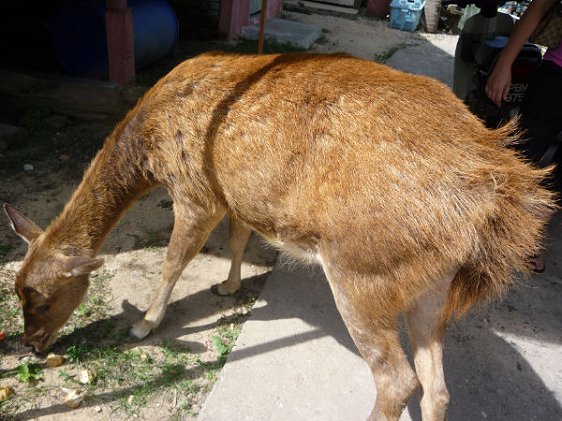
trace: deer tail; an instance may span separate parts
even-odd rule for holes
[[[474,304],[481,302],[488,302],[504,294],[508,288],[514,281],[514,275],[518,272],[527,276],[531,268],[530,261],[531,257],[538,254],[545,235],[546,225],[551,215],[557,208],[554,194],[544,186],[553,168],[536,168],[519,157],[514,151],[505,149],[501,164],[490,171],[490,176],[502,183],[493,182],[495,205],[478,233],[478,240],[468,258],[461,267],[452,283],[444,315],[447,319],[454,316],[460,317]],[[519,139],[519,135],[511,136],[516,123],[489,133],[496,138],[496,143],[504,145]]]

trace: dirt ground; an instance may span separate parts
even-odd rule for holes
[[[226,243],[227,221],[223,221],[213,233],[202,251],[188,266],[175,289],[166,317],[157,331],[140,343],[131,343],[126,334],[128,327],[141,316],[159,282],[161,264],[173,222],[170,199],[164,191],[157,190],[144,198],[127,214],[109,236],[102,251],[106,264],[93,278],[90,293],[53,348],[53,352],[65,356],[66,362],[58,368],[44,367],[45,356],[30,356],[21,343],[22,323],[13,289],[14,272],[25,254],[25,244],[9,228],[6,219],[0,226],[0,329],[9,336],[0,343],[0,386],[13,388],[15,394],[0,405],[0,418],[56,420],[69,416],[73,419],[191,419],[196,415],[269,272],[278,254],[256,237],[252,238],[245,255],[242,271],[244,290],[232,297],[218,297],[211,294],[209,286],[225,279],[229,268],[229,252]],[[40,109],[16,110],[2,103],[0,116],[24,129],[21,133],[0,141],[0,200],[13,204],[44,228],[61,210],[80,181],[83,170],[114,125],[115,121],[81,121]],[[387,23],[363,18],[352,20],[329,16],[286,13],[285,18],[318,25],[324,29],[324,35],[311,49],[323,52],[345,51],[367,59],[383,61],[398,49],[424,41],[424,34],[390,30]],[[77,391],[84,397],[79,407],[72,411],[62,404],[69,390]],[[182,58],[181,51],[159,65],[161,70]],[[140,73],[139,80],[145,84],[153,82],[153,75]],[[90,373],[90,378],[82,381],[83,371]]]

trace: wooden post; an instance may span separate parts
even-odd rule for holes
[[[105,17],[108,55],[109,73],[109,80],[122,86],[134,80],[135,72],[133,18],[131,9],[127,6],[127,0],[106,0],[106,4],[107,8]]]
[[[258,43],[258,54],[263,54],[264,34],[264,28],[266,19],[267,11],[267,0],[262,0],[262,4],[260,18],[260,25]]]
[[[220,5],[219,28],[219,33],[225,36],[228,40],[232,40],[236,38],[240,35],[242,27],[248,25],[250,20],[249,12],[250,8],[250,0],[221,0]]]

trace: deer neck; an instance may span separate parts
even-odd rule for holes
[[[101,247],[105,238],[111,229],[118,221],[126,209],[154,184],[150,177],[143,169],[145,151],[142,142],[134,137],[123,122],[109,137],[90,165],[78,187],[60,215],[49,227],[44,235],[49,244],[70,255],[95,255]]]

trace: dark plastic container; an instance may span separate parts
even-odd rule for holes
[[[53,51],[63,69],[68,73],[76,76],[94,78],[105,78],[108,74],[108,61],[105,20],[105,0],[91,0],[67,4],[54,15],[51,26],[51,43]],[[164,0],[129,0],[128,4],[133,14],[135,63],[137,69],[142,67],[163,57],[169,53],[177,41],[179,28],[176,14],[170,5]]]

